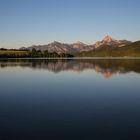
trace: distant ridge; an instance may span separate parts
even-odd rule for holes
[[[116,40],[111,37],[112,36],[107,35],[107,37],[106,35],[102,41],[98,41],[94,44],[90,45],[85,44],[79,41],[75,43],[71,44],[63,43],[55,41],[49,44],[45,45],[34,45],[26,48],[24,47],[20,48],[20,50],[27,50],[25,49],[30,50],[35,49],[37,50],[44,51],[48,50],[48,52],[55,52],[59,54],[62,53],[73,53],[71,54],[75,53],[86,52],[94,50],[98,48],[99,48],[104,45],[108,45],[114,47],[122,47],[124,46],[132,43],[131,41],[123,40]]]

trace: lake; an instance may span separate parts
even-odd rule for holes
[[[0,62],[0,140],[29,140],[33,139],[42,140],[123,140],[128,139],[135,140],[140,139],[140,60],[111,60],[71,59],[15,59],[1,59]]]

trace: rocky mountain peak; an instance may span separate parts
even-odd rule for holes
[[[82,42],[78,41],[74,44],[84,45],[86,45]]]
[[[108,35],[104,37],[103,41],[106,42],[111,42],[115,40],[110,36]]]
[[[53,42],[49,44],[61,44],[61,43],[57,41],[53,41]]]

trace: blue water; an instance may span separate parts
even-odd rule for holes
[[[30,139],[39,140],[112,140],[123,140],[127,139],[136,140],[140,140],[140,60],[42,60],[13,60],[0,60],[0,140],[32,140]]]

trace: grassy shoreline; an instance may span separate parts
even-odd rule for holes
[[[74,60],[78,59],[76,60],[81,59],[87,59],[100,60],[98,59],[102,60],[106,60],[104,59],[109,60],[114,60],[112,59],[116,60],[127,59],[125,60],[129,59],[127,60],[131,59],[135,59],[133,60],[137,59],[140,60],[140,57],[28,57],[22,58],[24,57],[19,58],[21,57],[16,57],[12,58],[8,57],[6,58],[5,56],[4,58],[0,58],[0,60],[9,59],[49,59],[47,60],[52,59],[76,59]]]

